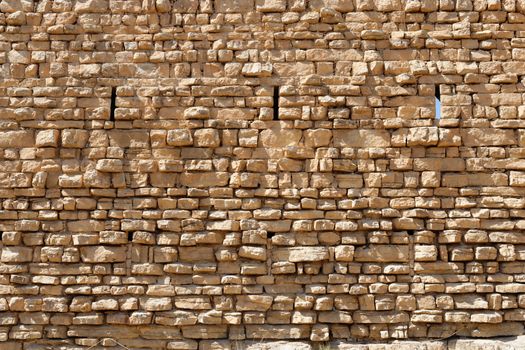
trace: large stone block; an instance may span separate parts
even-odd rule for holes
[[[310,247],[307,246],[303,247],[294,247],[281,249],[277,249],[273,250],[273,254],[275,259],[280,260],[286,260],[292,262],[308,262],[328,260],[329,256],[328,248],[324,247]]]
[[[223,172],[216,172],[196,173],[192,173],[186,172],[181,174],[180,181],[181,185],[189,187],[198,187],[196,188],[210,187],[225,186],[228,184],[230,177],[229,173]]]
[[[33,147],[35,143],[33,131],[24,130],[22,131],[0,131],[0,148],[16,148],[29,147]]]
[[[273,298],[272,296],[262,295],[243,295],[235,297],[237,298],[236,307],[237,311],[265,311],[269,310],[272,304]]]
[[[335,147],[345,147],[366,148],[390,147],[390,133],[385,130],[365,129],[359,130],[350,130],[333,130],[333,142]]]
[[[76,0],[75,2],[74,11],[78,13],[106,13],[109,9],[109,0]]]
[[[89,263],[99,263],[118,262],[122,262],[126,260],[126,247],[104,246],[86,246],[80,248],[80,254],[83,261]]]
[[[259,138],[260,142],[263,147],[267,147],[282,148],[289,146],[298,145],[299,142],[302,136],[301,130],[293,129],[289,129],[273,128],[261,131]]]
[[[463,141],[463,145],[469,147],[497,146],[512,145],[517,144],[517,136],[514,130],[510,129],[482,128],[465,128],[461,130],[461,136]]]
[[[354,260],[361,262],[408,262],[409,256],[409,247],[406,245],[370,245],[367,247],[357,247],[354,254]]]
[[[33,252],[32,248],[26,247],[14,247],[8,246],[0,249],[1,251],[0,258],[0,262],[5,263],[15,263],[28,262],[32,261],[32,254]]]

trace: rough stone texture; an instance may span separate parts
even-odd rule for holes
[[[524,349],[523,340],[483,342],[453,337],[485,338],[522,335],[525,331],[525,88],[523,83],[525,54],[525,1],[517,0],[0,0],[0,350],[117,348],[115,341],[130,349],[234,350],[238,341],[249,349],[312,349],[312,343],[327,343],[338,349]],[[441,115],[435,118],[436,96],[440,96]]]

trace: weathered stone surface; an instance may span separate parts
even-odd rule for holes
[[[397,323],[408,322],[409,317],[407,313],[403,312],[375,312],[371,311],[367,312],[363,311],[357,311],[353,314],[353,318],[355,323]]]
[[[272,65],[267,63],[260,63],[248,63],[244,64],[242,71],[243,75],[251,77],[267,77],[271,76],[272,70]],[[266,10],[271,10],[268,12],[278,12],[276,11],[270,11],[273,9],[281,9],[284,11],[286,4],[284,1],[282,4],[275,0],[269,1],[271,0],[258,0],[258,2],[266,2],[260,5],[257,5],[258,9],[263,8]]]
[[[463,142],[464,146],[471,147],[490,146],[509,145],[513,145],[517,144],[516,133],[512,130],[493,129],[483,128],[467,128],[461,130],[461,135]]]
[[[7,263],[15,263],[28,262],[32,261],[32,256],[33,250],[28,247],[2,247],[0,257],[0,262]]]
[[[229,181],[229,174],[225,172],[199,173],[190,173],[186,172],[181,174],[180,182],[183,186],[192,187],[198,187],[221,186],[225,186]]]
[[[250,0],[246,1],[242,0],[218,0],[216,3],[216,11],[221,12],[232,13],[230,12],[242,13],[252,11],[254,10],[254,0]]]
[[[339,349],[401,349],[444,350],[448,347],[521,348],[519,342],[478,343],[460,342],[457,337],[491,337],[523,334],[525,315],[525,95],[523,85],[525,0],[415,0],[0,0],[0,349],[99,348],[222,350],[244,347],[255,349],[315,349],[324,345]]]
[[[82,148],[85,146],[88,139],[88,132],[85,130],[71,129],[67,129],[62,131],[61,136],[61,146],[69,148]]]
[[[0,148],[7,148],[16,147],[20,148],[25,147],[32,147],[34,144],[34,137],[32,131],[0,131]]]
[[[409,246],[397,246],[375,245],[371,245],[367,247],[360,247],[356,248],[354,256],[355,261],[372,262],[407,262],[409,257]]]
[[[269,296],[259,295],[243,295],[241,296],[237,296],[236,309],[239,311],[266,311],[272,306],[273,297]]]
[[[333,138],[334,146],[339,147],[358,147],[362,148],[373,147],[390,147],[390,135],[388,131],[382,130],[333,130]]]
[[[78,12],[79,13],[103,13],[107,11],[109,7],[109,3],[108,0],[76,0],[75,2],[74,11]]]
[[[329,253],[327,247],[295,247],[293,248],[280,249],[274,251],[274,257],[278,259],[285,259],[292,262],[303,262],[318,261],[327,260],[329,257]]]
[[[261,131],[260,136],[260,141],[263,147],[273,147],[280,148],[297,144],[301,138],[302,134],[300,130],[290,129],[286,129],[274,128]]]
[[[179,147],[180,146],[189,146],[193,145],[193,138],[190,130],[186,129],[177,129],[173,130],[169,130],[167,136],[167,141],[168,145]]]
[[[87,246],[85,247],[81,247],[80,250],[81,257],[84,262],[93,263],[97,262],[101,263],[114,262],[120,262],[125,261],[126,257],[126,247],[98,246]]]

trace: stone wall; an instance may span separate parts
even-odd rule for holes
[[[98,344],[113,345],[110,337],[133,349],[212,349],[215,339],[231,341],[294,340],[318,342],[357,339],[445,338],[454,335],[485,337],[524,334],[525,306],[525,97],[525,0],[0,0],[0,348],[4,350],[37,349],[82,349]],[[435,113],[436,98],[441,102],[441,116]]]

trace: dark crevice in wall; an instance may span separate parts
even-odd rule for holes
[[[110,112],[110,116],[109,120],[113,122],[115,121],[115,117],[116,101],[116,88],[112,86],[111,91]]]
[[[275,86],[274,88],[273,95],[273,120],[279,120],[279,87]]]
[[[435,99],[434,104],[435,102],[435,107],[434,122],[437,123],[440,121],[441,117],[441,100],[440,89],[440,85],[435,85],[434,92]]]

